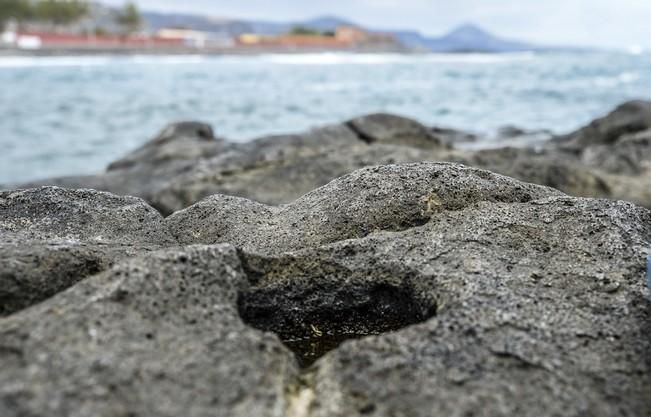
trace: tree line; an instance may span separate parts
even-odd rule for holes
[[[26,22],[42,22],[57,25],[68,25],[76,22],[89,15],[90,9],[88,0],[0,0],[0,29],[6,25],[6,23],[13,20],[20,24]],[[122,9],[116,12],[115,16],[115,20],[125,31],[130,33],[139,30],[141,26],[142,20],[140,13],[136,5],[132,2],[127,2]]]

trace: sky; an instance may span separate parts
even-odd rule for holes
[[[414,29],[428,35],[439,35],[459,24],[474,23],[502,36],[552,45],[598,46],[603,47],[628,48],[634,46],[651,47],[651,0],[330,0],[326,1],[306,0],[137,0],[137,4],[143,9],[162,11],[197,13],[207,16],[255,19],[278,21],[293,21],[324,15],[334,15],[349,19],[367,27],[378,29]],[[121,5],[125,0],[103,0],[106,4]]]

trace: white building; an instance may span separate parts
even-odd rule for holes
[[[193,30],[169,28],[165,28],[158,31],[155,35],[159,38],[166,39],[182,40],[186,46],[201,49],[209,47],[218,48],[226,48],[231,47],[235,44],[233,38],[218,33],[197,31]]]

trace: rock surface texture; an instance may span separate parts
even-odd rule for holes
[[[282,416],[286,407],[284,392],[290,378],[297,373],[293,357],[275,337],[244,326],[237,313],[237,294],[248,286],[234,248],[225,245],[212,247],[191,247],[180,250],[164,250],[123,264],[85,281],[47,302],[0,322],[0,364],[0,413],[3,417],[34,416]]]
[[[105,269],[121,259],[147,251],[175,244],[175,240],[164,227],[161,215],[141,200],[134,197],[120,197],[106,193],[89,190],[67,190],[55,187],[44,188],[0,193],[0,316],[7,314],[40,301],[72,285],[82,279]]]
[[[536,146],[528,148],[517,147],[477,150],[469,149],[467,144],[477,140],[472,134],[447,129],[429,128],[413,120],[388,114],[374,114],[298,134],[264,137],[242,145],[215,138],[209,125],[198,123],[182,123],[168,127],[152,141],[119,161],[112,163],[105,174],[88,177],[77,177],[45,180],[19,187],[26,188],[41,185],[54,185],[71,188],[90,188],[143,198],[166,216],[191,205],[213,194],[223,194],[246,198],[266,204],[286,204],[338,177],[367,166],[426,161],[443,161],[456,162],[493,171],[529,182],[553,187],[574,196],[623,199],[651,208],[651,102],[634,101],[623,104],[608,115],[573,133],[544,142],[535,139]],[[518,143],[518,137],[528,133],[510,126],[501,133],[512,144]]]
[[[479,169],[451,163],[417,163],[364,168],[337,179],[285,206],[275,207],[233,196],[214,195],[163,220],[140,200],[92,192],[44,188],[1,195],[0,218],[5,239],[43,243],[65,239],[94,242],[101,236],[135,249],[138,254],[84,280],[38,304],[0,319],[0,415],[9,417],[92,416],[285,416],[289,417],[352,416],[651,416],[651,305],[645,283],[645,263],[651,241],[651,211],[628,202],[571,197],[553,189],[527,183]],[[248,155],[257,162],[276,153],[272,144],[267,152]],[[52,212],[38,207],[35,201],[54,201]],[[434,139],[419,144],[420,149],[442,147]],[[340,138],[319,132],[321,143]],[[24,265],[24,271],[36,271],[38,265]],[[373,123],[365,131],[379,133]]]

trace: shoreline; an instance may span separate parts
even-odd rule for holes
[[[268,204],[285,204],[361,166],[437,161],[457,163],[494,172],[524,181],[554,188],[577,197],[622,199],[651,208],[651,162],[645,157],[651,144],[651,101],[638,100],[623,103],[608,114],[573,132],[561,135],[545,130],[525,130],[506,125],[488,148],[486,138],[469,131],[426,126],[414,119],[388,113],[373,113],[337,123],[318,126],[302,131],[256,138],[247,142],[237,142],[215,135],[212,125],[199,122],[182,122],[169,125],[147,143],[108,165],[106,172],[95,175],[43,179],[16,186],[20,188],[53,185],[68,188],[88,188],[141,197],[166,215],[187,207],[212,194],[231,194]],[[625,120],[637,130],[622,132],[618,126]],[[303,178],[292,185],[290,178]],[[175,155],[160,160],[158,155]]]
[[[529,50],[500,52],[480,51],[457,51],[441,52],[421,50],[373,49],[356,49],[290,48],[226,48],[222,49],[172,48],[82,48],[32,49],[0,48],[0,57],[27,56],[43,57],[60,56],[124,56],[139,55],[162,56],[168,55],[207,56],[256,56],[272,54],[298,55],[305,54],[321,54],[364,55],[385,54],[411,56],[461,56],[468,55],[491,56],[503,56],[525,54],[544,54],[569,52],[563,49],[553,50]],[[578,53],[593,53],[606,51],[586,50]]]

